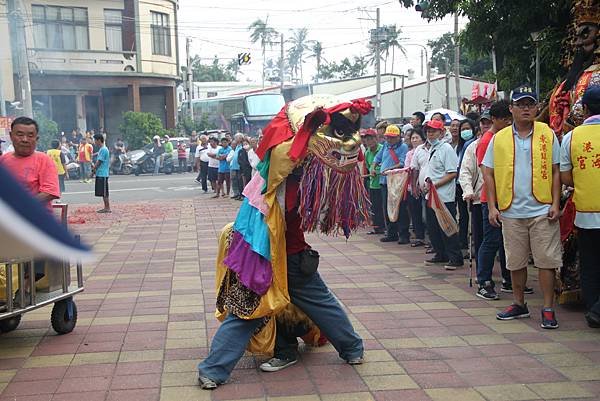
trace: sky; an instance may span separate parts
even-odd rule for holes
[[[406,57],[396,50],[394,73],[407,73],[408,69],[413,69],[419,78],[421,70],[421,48],[415,45],[427,45],[427,41],[454,30],[452,17],[430,23],[420,18],[420,14],[413,9],[407,9],[401,6],[398,1],[374,0],[353,1],[327,0],[306,0],[300,1],[278,0],[221,0],[215,3],[204,0],[180,0],[180,7],[178,15],[181,63],[185,63],[185,37],[191,37],[191,55],[199,55],[205,63],[210,63],[216,55],[225,64],[242,52],[251,52],[251,65],[243,65],[240,70],[239,80],[260,82],[262,66],[262,51],[259,44],[251,44],[248,26],[259,18],[267,20],[269,25],[284,35],[284,39],[291,36],[291,30],[307,27],[309,40],[319,40],[324,48],[323,57],[326,62],[337,62],[346,57],[367,54],[369,31],[375,27],[376,8],[380,7],[381,25],[394,25],[401,30],[400,41],[406,51]],[[315,58],[309,58],[307,53],[303,67],[305,82],[309,81],[316,72]],[[277,45],[271,49],[267,48],[266,57],[276,61],[281,51]],[[466,20],[460,19],[459,26],[464,27]],[[391,72],[391,60],[386,71]]]

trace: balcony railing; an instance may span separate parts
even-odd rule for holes
[[[78,72],[103,72],[112,73],[135,72],[137,68],[135,52],[118,52],[86,50],[35,49],[28,49],[30,69],[33,72],[55,71]]]

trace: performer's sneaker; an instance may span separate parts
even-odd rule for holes
[[[541,327],[545,329],[556,329],[559,327],[558,323],[556,319],[554,310],[551,308],[543,308],[541,313],[542,317]]]
[[[479,286],[479,288],[476,294],[476,296],[477,296],[483,299],[490,300],[498,300],[499,298],[498,294],[495,291],[494,287],[490,281],[486,281],[483,286]]]
[[[265,372],[274,372],[279,371],[293,365],[299,361],[296,359],[286,359],[272,358],[266,362],[265,362],[260,365],[260,369]]]
[[[355,357],[357,358],[352,358],[347,360],[347,363],[350,365],[360,365],[364,363],[364,358],[362,357]]]
[[[198,376],[198,382],[199,386],[203,389],[210,390],[216,389],[218,385],[217,384],[216,382],[209,378],[201,375],[200,373]]]
[[[513,304],[509,306],[503,311],[496,314],[497,320],[511,320],[521,318],[531,317],[526,304],[522,306],[517,304]]]

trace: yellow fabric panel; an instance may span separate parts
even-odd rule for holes
[[[546,123],[538,122],[534,122],[534,129],[532,141],[532,156],[533,180],[532,184],[533,194],[537,201],[544,204],[552,204],[552,154],[553,142],[555,137],[553,132]]]
[[[494,153],[494,177],[496,188],[496,192],[499,210],[503,211],[509,208],[512,202],[513,197],[514,161],[514,157],[515,147],[513,134],[511,125],[503,129],[494,135],[493,151]]]
[[[598,188],[600,181],[600,129],[598,125],[587,125],[576,127],[573,131],[571,139],[571,161],[573,168],[572,170],[575,190],[574,193],[574,202],[577,211],[582,212],[600,212],[600,196],[598,196]]]
[[[532,141],[532,188],[534,197],[541,203],[548,204],[552,203],[552,149],[554,138],[554,133],[545,123],[535,122]],[[514,192],[514,181],[515,141],[511,125],[498,132],[494,137],[494,173],[499,210],[503,211],[508,209],[512,203]]]

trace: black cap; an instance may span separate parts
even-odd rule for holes
[[[537,102],[537,95],[536,97],[535,91],[532,86],[528,84],[524,84],[514,89],[511,93],[511,101],[515,102],[516,101],[526,98],[529,98]]]

